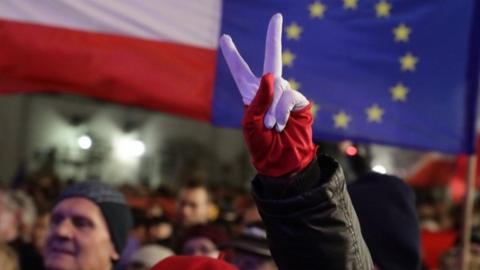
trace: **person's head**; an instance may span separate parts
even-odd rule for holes
[[[19,267],[18,256],[14,250],[10,248],[7,244],[1,243],[0,244],[0,269],[5,270],[19,270]]]
[[[462,263],[463,259],[462,252],[462,248],[458,246],[455,246],[443,254],[440,258],[439,269],[442,270],[453,270],[462,269]],[[475,245],[471,245],[471,252],[470,259],[468,265],[466,269],[471,270],[475,270],[480,269],[480,248]]]
[[[225,246],[233,248],[233,254],[231,260],[233,264],[237,266],[239,270],[276,270],[278,269],[271,256],[271,253],[269,249],[264,225],[260,221],[246,226],[241,235]]]
[[[133,207],[135,208],[131,208],[132,218],[133,216],[133,227],[131,231],[131,234],[142,244],[146,242],[147,238],[147,217],[144,209]]]
[[[177,220],[179,224],[183,227],[188,227],[199,224],[206,224],[209,220],[209,213],[211,206],[211,200],[208,188],[204,185],[199,183],[194,182],[190,182],[180,187],[179,194],[177,200]]]
[[[171,222],[165,217],[160,216],[158,217],[153,217],[148,219],[147,233],[148,241],[151,242],[157,243],[161,243],[165,241],[168,242],[171,237],[172,237],[173,231],[173,227]]]
[[[134,252],[131,257],[126,270],[147,270],[152,268],[155,264],[164,259],[173,255],[174,255],[173,251],[168,248],[153,244],[151,245],[147,245],[142,247]]]
[[[19,236],[19,232],[18,228],[19,224],[19,206],[13,197],[10,191],[4,189],[0,189],[0,243],[5,243],[10,242],[14,240]]]
[[[237,266],[239,270],[276,270],[278,269],[275,263],[271,257],[261,256],[257,254],[253,253],[245,252],[241,250],[236,250],[233,256],[233,264]]]
[[[186,230],[182,239],[181,239],[179,248],[180,254],[190,256],[205,256],[213,258],[218,258],[220,253],[219,246],[224,243],[228,241],[227,233],[222,228],[211,225],[197,225],[192,227]]]
[[[22,190],[15,190],[12,194],[12,196],[19,208],[18,215],[18,219],[19,237],[26,242],[30,242],[31,233],[33,229],[37,214],[37,210],[34,203],[33,199],[26,192]]]
[[[31,241],[32,239],[32,244],[36,250],[40,253],[42,253],[44,249],[46,241],[47,234],[49,229],[50,219],[50,212],[46,211],[41,211],[38,215],[34,224],[32,232]]]
[[[418,269],[421,263],[420,256],[420,229],[414,205],[415,200],[413,190],[402,180],[396,177],[377,173],[368,173],[360,178],[356,181],[348,186],[348,191],[360,223],[362,234],[372,256],[373,262],[377,265],[379,269]]]
[[[460,238],[458,238],[455,245],[442,254],[439,260],[439,270],[451,270],[462,269],[463,254],[463,244]],[[471,232],[470,245],[470,258],[466,269],[473,270],[480,269],[480,227],[473,227]]]
[[[50,225],[45,250],[45,268],[51,270],[110,270],[122,251],[132,224],[132,218],[124,196],[116,190],[109,186],[98,182],[84,182],[70,187],[61,193],[52,211]]]

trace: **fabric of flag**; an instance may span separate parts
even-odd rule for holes
[[[229,33],[254,73],[260,73],[263,62],[265,29],[270,15],[278,11],[284,14],[283,50],[284,78],[289,80],[292,88],[297,89],[314,102],[314,138],[318,140],[338,140],[349,139],[359,142],[374,142],[420,149],[436,150],[449,153],[472,152],[473,148],[477,88],[478,84],[479,17],[478,8],[474,18],[475,0],[418,1],[414,0],[360,0],[272,1],[239,0],[224,2],[222,32]],[[213,122],[217,125],[238,126],[243,110],[225,62],[219,56],[214,104]]]
[[[218,40],[221,23],[221,0],[186,1],[172,0],[131,1],[127,0],[104,1],[98,0],[63,1],[54,0],[9,0],[0,2],[0,93],[57,92],[70,93],[153,109],[210,122]]]
[[[314,136],[316,140],[335,140],[350,139],[360,142],[374,142],[454,153],[472,153],[476,94],[478,83],[479,13],[474,0],[417,1],[413,0],[223,0],[189,1],[185,0],[113,1],[90,0],[72,1],[44,0],[0,1],[0,94],[43,92],[71,93],[155,110],[205,121],[224,127],[240,127],[244,106],[218,48],[218,38],[221,32],[229,33],[256,74],[260,75],[263,58],[265,33],[269,18],[278,11],[284,14],[283,62],[285,78],[315,104]]]

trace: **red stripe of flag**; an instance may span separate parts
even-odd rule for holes
[[[216,51],[178,44],[146,40],[142,39],[39,25],[0,20],[0,93],[37,92],[56,92],[73,93],[106,100],[153,109],[206,121],[210,120],[215,71]]]

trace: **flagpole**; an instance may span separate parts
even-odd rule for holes
[[[477,161],[477,157],[475,154],[471,154],[468,160],[467,193],[465,198],[464,215],[463,229],[462,238],[462,270],[468,270],[471,254],[470,250],[471,242],[471,232],[474,202],[475,198],[476,166]]]

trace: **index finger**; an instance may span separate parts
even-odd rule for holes
[[[220,39],[220,47],[231,73],[236,82],[241,77],[246,75],[249,76],[254,76],[249,67],[238,51],[233,41],[229,35],[223,34]]]
[[[282,14],[278,13],[273,15],[269,23],[266,38],[265,53],[263,74],[272,73],[276,77],[282,77],[282,45],[281,41],[282,37],[282,27],[283,19]]]

